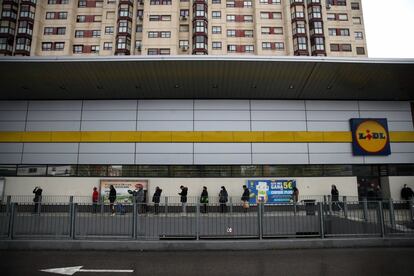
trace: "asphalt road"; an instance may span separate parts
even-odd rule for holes
[[[158,276],[212,275],[246,275],[250,276],[259,275],[304,275],[308,276],[316,275],[320,276],[331,275],[339,276],[346,275],[357,276],[414,275],[414,248],[376,248],[372,249],[328,249],[294,250],[254,251],[239,251],[151,252],[81,251],[0,251],[0,275],[31,275],[59,275],[39,271],[43,269],[64,267],[83,266],[82,269],[107,269],[134,270],[134,273],[124,273],[104,272],[96,273],[76,272],[76,276],[112,275],[119,276],[145,275]]]

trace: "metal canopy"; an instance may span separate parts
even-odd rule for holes
[[[0,79],[1,85],[0,100],[24,100],[105,99],[194,99],[309,99],[344,100],[414,100],[414,59],[353,59],[305,57],[269,57],[255,56],[249,57],[217,56],[176,56],[160,57],[113,56],[103,57],[0,57]]]

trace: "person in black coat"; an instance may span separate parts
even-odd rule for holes
[[[160,196],[161,198],[162,189],[161,189],[157,186],[152,198],[152,202],[154,203],[154,210],[155,214],[158,214],[159,210]]]
[[[188,188],[181,185],[180,187],[181,191],[182,192],[178,193],[180,196],[180,201],[182,205],[182,212],[185,213],[186,213],[187,198]]]
[[[243,206],[244,212],[248,212],[247,211],[249,207],[250,191],[245,184],[244,186],[243,184],[243,189],[244,189],[241,199],[243,203]]]
[[[205,186],[204,185],[203,190],[200,197],[200,203],[203,204],[203,208],[202,213],[207,213],[207,207],[208,201],[209,203],[208,196],[207,187]]]
[[[113,185],[110,185],[110,189],[108,198],[110,202],[110,207],[112,215],[113,217],[115,214],[115,212],[114,203],[116,199],[116,194],[117,194],[116,190]]]
[[[332,208],[334,211],[338,211],[340,208],[338,201],[339,201],[339,192],[335,185],[332,185],[331,188],[332,207]]]
[[[223,213],[225,213],[227,211],[227,207],[226,204],[228,200],[228,194],[225,187],[223,186],[222,186],[219,194],[220,212]]]
[[[33,191],[33,192],[35,195],[34,200],[33,198],[34,206],[34,213],[39,213],[40,211],[40,206],[42,198],[42,189],[38,186],[36,186]]]

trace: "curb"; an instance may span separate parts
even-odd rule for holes
[[[292,249],[313,249],[336,248],[355,248],[378,247],[414,247],[414,238],[385,238],[381,239],[375,238],[359,238],[349,239],[313,239],[299,240],[295,239],[283,240],[254,240],[210,241],[118,241],[110,240],[106,241],[98,240],[4,240],[0,241],[0,250],[71,250],[75,251],[90,250],[133,251],[190,251],[197,250],[201,251],[224,250],[236,251],[245,250],[269,250]]]

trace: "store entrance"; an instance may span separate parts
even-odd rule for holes
[[[370,176],[366,177],[359,176],[357,177],[358,193],[358,198],[361,202],[365,197],[368,201],[375,200],[382,200],[382,190],[380,185],[380,181],[379,177],[374,177]]]

